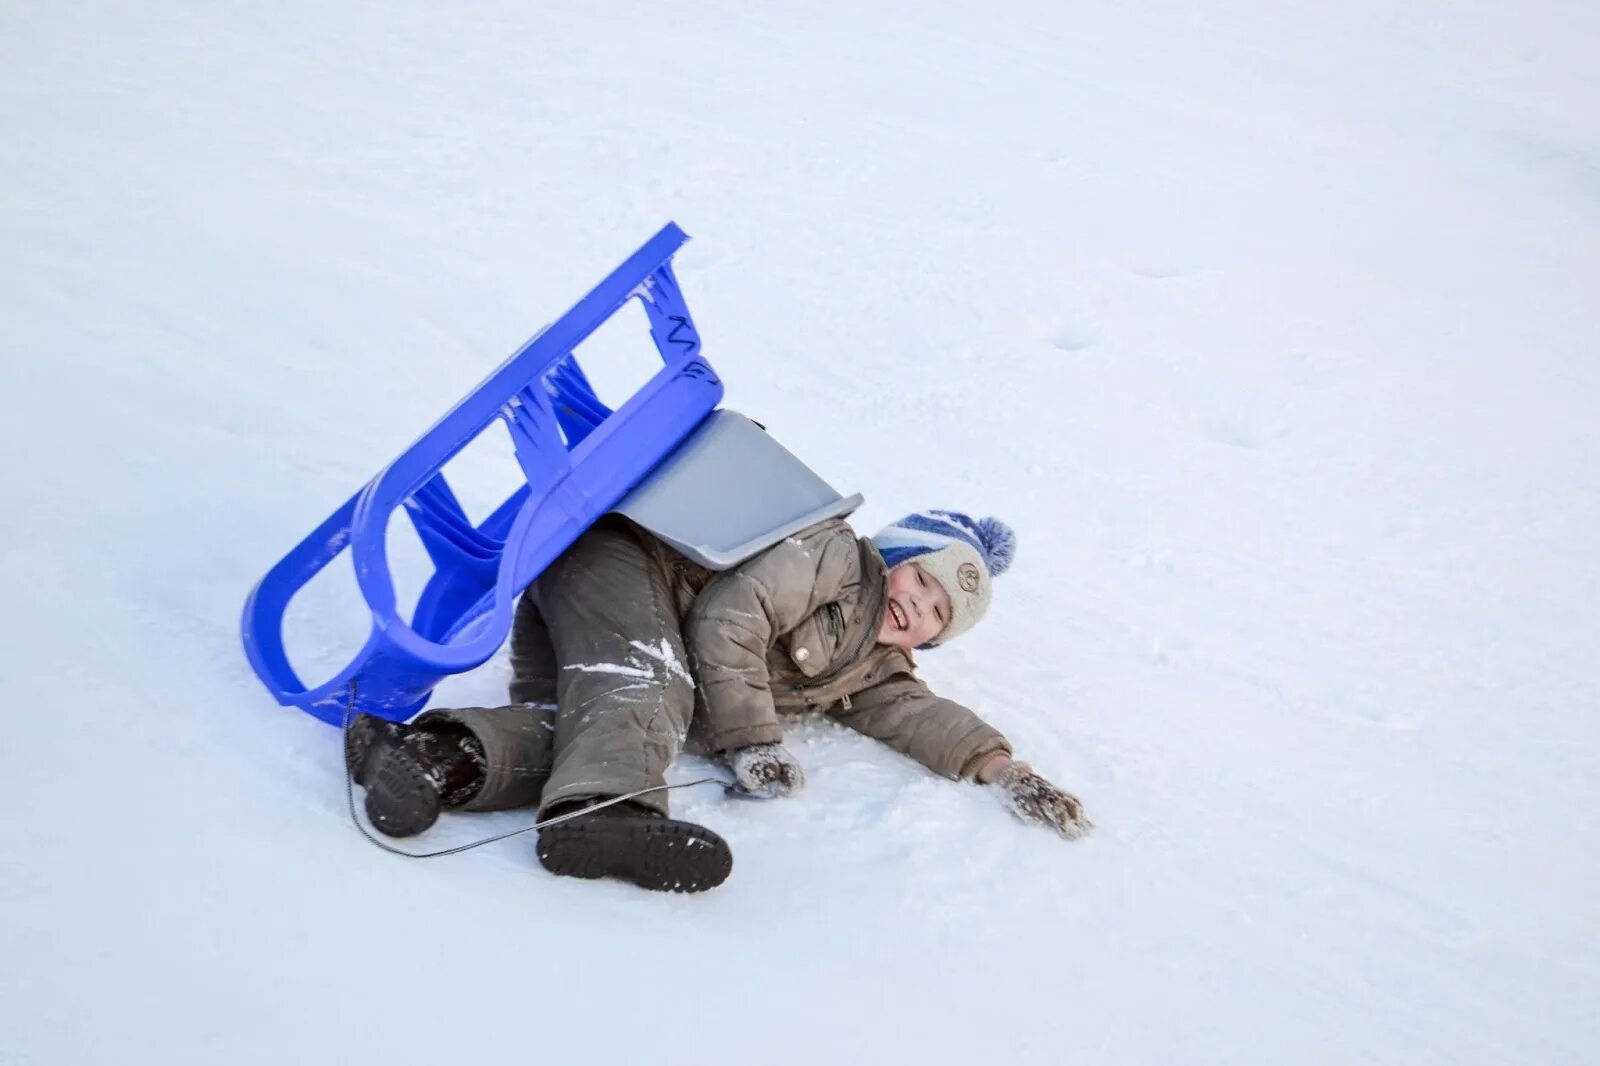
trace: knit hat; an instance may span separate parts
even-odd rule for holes
[[[1015,535],[1010,527],[993,517],[976,520],[963,513],[932,509],[909,515],[880,530],[872,539],[890,568],[913,559],[944,588],[951,602],[952,616],[944,630],[922,647],[935,647],[965,632],[979,621],[990,605],[992,578],[1004,572],[1014,560]]]

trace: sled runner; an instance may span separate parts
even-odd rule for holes
[[[817,521],[850,513],[862,497],[842,497],[751,421],[732,411],[716,411],[724,386],[708,362],[669,261],[688,237],[670,222],[557,321],[540,332],[275,565],[257,585],[245,604],[242,633],[250,665],[276,699],[336,725],[344,718],[351,682],[356,682],[355,710],[398,721],[419,712],[442,677],[481,665],[496,652],[510,631],[514,600],[529,583],[599,517],[616,510],[710,568],[725,569]],[[351,550],[358,587],[373,619],[368,639],[347,666],[321,685],[307,687],[292,669],[283,645],[283,617],[293,596],[345,549]],[[571,352],[606,320],[634,298],[642,303],[663,367],[614,412],[600,401]],[[441,472],[446,463],[498,419],[507,425],[524,481],[478,526],[469,519]],[[434,567],[407,624],[399,611],[385,545],[389,519],[404,507]]]

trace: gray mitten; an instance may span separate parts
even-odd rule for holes
[[[1068,840],[1080,839],[1092,830],[1093,824],[1084,816],[1081,802],[1074,796],[1060,789],[1036,773],[1025,763],[1013,761],[995,777],[989,786],[1000,790],[1005,804],[1024,822],[1051,827]]]
[[[753,745],[728,752],[727,759],[739,785],[746,791],[755,795],[771,798],[792,795],[804,786],[804,773],[798,762],[779,742]]]

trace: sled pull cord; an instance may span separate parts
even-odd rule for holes
[[[727,793],[741,797],[763,798],[747,792],[738,785],[716,777],[708,777],[682,783],[654,786],[596,802],[582,808],[535,823],[531,825],[451,848],[421,853],[405,851],[379,839],[362,823],[357,814],[354,799],[354,779],[346,759],[345,766],[347,804],[352,823],[368,842],[388,853],[408,858],[423,859],[453,855],[583,816],[606,807],[652,793],[709,784],[721,785]],[[347,704],[342,725],[343,739],[348,743],[348,731],[352,720],[356,693],[356,681],[352,679],[349,686]]]

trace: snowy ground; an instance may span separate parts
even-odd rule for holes
[[[0,12],[0,488],[0,694],[0,1063],[732,1062],[1583,1063],[1600,1057],[1600,703],[1593,678],[1600,518],[1600,14],[1581,0],[1533,2],[855,4],[12,2]],[[800,799],[762,806],[679,792],[678,809],[726,834],[738,856],[733,880],[707,897],[679,898],[546,877],[525,838],[443,861],[409,864],[363,844],[345,820],[334,732],[264,696],[238,651],[237,611],[264,569],[510,351],[670,218],[694,235],[677,267],[728,396],[843,489],[866,492],[863,529],[924,505],[999,514],[1020,530],[1020,555],[985,626],[923,662],[933,687],[982,709],[1038,767],[1084,797],[1100,832],[1075,846],[1014,823],[984,791],[941,780],[822,721],[795,730],[812,784]],[[440,691],[449,702],[496,702],[508,673],[501,659]],[[430,844],[519,824],[507,816],[442,825]]]

